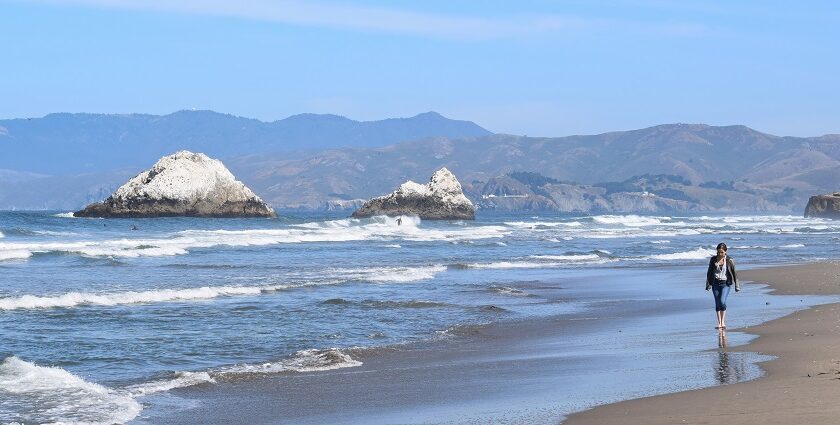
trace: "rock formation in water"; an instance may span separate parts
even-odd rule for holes
[[[139,174],[120,187],[109,197],[102,202],[90,204],[82,210],[73,213],[77,217],[150,217],[173,216],[219,217],[276,217],[274,210],[257,196],[241,182],[236,180],[230,171],[218,160],[212,159],[201,153],[194,153],[187,151],[180,151],[174,154],[162,158],[150,169]]]
[[[832,194],[828,194],[818,195],[810,197],[805,210],[804,217],[818,217],[836,219],[840,219],[840,192],[835,192]]]
[[[360,218],[381,215],[395,216],[400,215],[416,215],[423,219],[439,220],[458,219],[464,219],[471,220],[475,218],[475,207],[463,193],[460,183],[452,173],[444,167],[432,174],[429,184],[423,185],[410,181],[405,182],[396,190],[388,195],[371,199],[353,213],[353,217]]]

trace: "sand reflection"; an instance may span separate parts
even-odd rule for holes
[[[719,384],[729,384],[743,381],[746,377],[746,366],[743,353],[730,353],[727,348],[728,344],[725,330],[720,330],[718,337],[718,344],[719,348],[717,362],[715,366],[715,378]]]

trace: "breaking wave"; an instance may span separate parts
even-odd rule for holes
[[[568,267],[578,265],[583,265],[602,264],[618,260],[614,259],[597,257],[594,253],[592,257],[586,255],[586,259],[582,259],[555,261],[531,261],[525,260],[503,261],[499,261],[487,263],[478,263],[460,264],[454,265],[454,268],[475,269],[532,269],[547,268]]]
[[[688,260],[707,259],[714,255],[714,249],[700,247],[694,250],[668,254],[661,254],[645,257],[645,259],[662,260]]]
[[[520,289],[509,287],[504,286],[498,287],[500,286],[489,287],[489,291],[496,293],[504,295],[517,296],[528,296],[528,293]]]
[[[107,306],[202,300],[234,296],[252,296],[270,293],[296,288],[343,283],[352,280],[376,283],[403,283],[430,279],[447,269],[443,266],[421,266],[419,267],[388,267],[361,269],[344,269],[332,270],[330,278],[317,281],[308,281],[295,284],[282,284],[255,286],[207,286],[194,288],[172,289],[159,289],[144,291],[132,291],[109,293],[95,293],[73,292],[52,296],[25,295],[17,297],[0,298],[0,310],[17,310],[76,307],[81,306]]]
[[[211,377],[233,377],[237,375],[256,374],[270,374],[288,372],[307,372],[322,371],[361,366],[362,362],[355,360],[337,348],[311,349],[299,351],[289,358],[273,362],[254,364],[244,364],[225,367],[216,369],[210,372]]]
[[[519,222],[504,222],[505,225],[516,228],[525,229],[530,229],[534,230],[555,228],[562,227],[567,227],[571,228],[580,227],[584,224],[578,221],[564,222],[546,222],[542,221],[528,222],[517,221]]]
[[[220,379],[228,379],[257,374],[270,374],[290,372],[304,373],[360,366],[364,364],[337,348],[302,350],[285,359],[273,362],[227,366],[198,372],[176,372],[169,378],[129,386],[122,389],[114,389],[87,381],[59,367],[39,366],[12,356],[4,359],[0,366],[0,417],[13,423],[38,423],[100,425],[124,424],[136,418],[142,410],[142,406],[136,398],[180,388],[215,383]]]
[[[329,305],[358,305],[366,308],[381,309],[404,308],[432,308],[445,307],[449,306],[448,304],[434,301],[422,300],[371,300],[353,301],[340,298],[332,298],[322,302],[322,304]]]
[[[0,251],[0,261],[7,260],[14,260],[27,259],[32,256],[32,252],[25,250],[7,250],[5,251]]]
[[[169,391],[177,388],[181,388],[210,383],[214,383],[217,381],[207,372],[176,372],[171,379],[160,380],[131,386],[126,389],[132,397],[140,397],[156,393]]]
[[[653,217],[633,215],[602,215],[600,216],[593,216],[591,221],[601,224],[617,224],[629,227],[650,226],[663,224],[665,220],[670,220],[670,217]]]
[[[55,296],[42,296],[26,295],[18,297],[0,298],[0,310],[37,309],[84,306],[110,306],[132,304],[141,304],[208,299],[226,296],[249,295],[257,295],[264,292],[277,291],[290,287],[283,285],[276,285],[272,286],[233,286],[205,287],[181,289],[165,289],[145,291],[134,291],[100,294],[73,292]]]
[[[435,265],[437,266],[415,267],[386,267],[375,269],[361,269],[362,280],[379,283],[404,283],[432,279],[438,274],[447,270],[445,266]]]
[[[29,423],[96,424],[106,425],[126,423],[139,415],[143,407],[130,396],[98,384],[89,382],[58,367],[39,366],[13,356],[4,359],[0,365],[0,416],[13,422]]]
[[[226,246],[231,247],[260,246],[314,242],[345,242],[374,240],[389,241],[434,241],[463,242],[480,239],[499,238],[510,232],[504,226],[460,226],[456,228],[420,228],[420,218],[404,217],[401,225],[397,225],[394,218],[386,217],[374,217],[369,219],[349,219],[308,223],[277,229],[221,230],[184,230],[164,237],[126,238],[99,240],[76,240],[57,242],[32,242],[0,243],[0,259],[5,258],[4,253],[9,251],[34,253],[63,252],[95,257],[123,257],[128,258],[185,255],[192,249]]]
[[[596,254],[580,254],[578,255],[531,255],[530,258],[545,260],[566,261],[572,262],[575,261],[584,261],[599,260],[601,257]]]

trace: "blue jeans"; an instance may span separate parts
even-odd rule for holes
[[[726,301],[730,292],[730,287],[724,282],[718,284],[717,282],[712,284],[712,291],[714,298],[716,311],[726,311]]]

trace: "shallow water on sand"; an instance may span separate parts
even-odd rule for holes
[[[717,340],[708,336],[711,297],[701,290],[706,260],[717,242],[727,242],[740,266],[837,258],[840,226],[825,220],[770,216],[692,217],[597,216],[528,217],[480,216],[476,222],[426,222],[406,216],[400,225],[388,217],[359,220],[314,215],[272,220],[166,219],[74,219],[60,213],[0,213],[0,407],[0,421],[123,423],[154,409],[154,400],[172,389],[271,375],[280,376],[360,367],[364,349],[458,337],[464,325],[512,322],[558,316],[581,321],[622,313],[622,338],[616,338],[611,326],[594,326],[552,348],[554,354],[579,360],[586,373],[569,370],[569,395],[552,389],[554,412],[631,394],[674,390],[685,382],[711,384],[751,378],[760,373],[749,355],[713,351]],[[767,296],[755,289],[730,297],[737,312],[729,326],[757,323],[820,300]],[[728,345],[745,343],[749,336],[728,332]],[[655,364],[704,365],[684,368],[647,367],[652,358]],[[613,373],[601,377],[592,368]],[[618,371],[641,370],[636,375]]]

